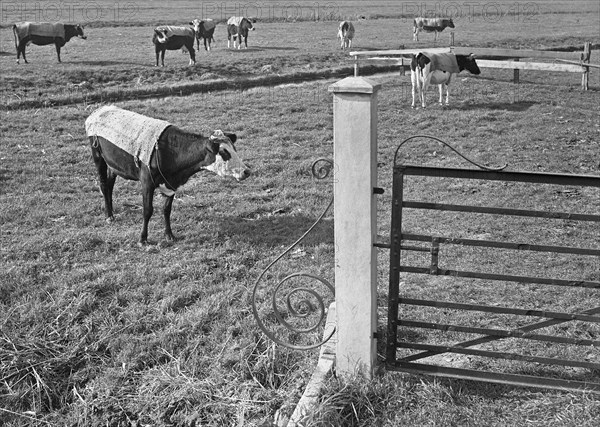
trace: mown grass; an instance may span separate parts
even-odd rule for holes
[[[159,195],[151,223],[149,248],[137,247],[141,221],[139,184],[118,180],[115,189],[116,223],[109,225],[104,222],[103,206],[82,123],[98,103],[77,101],[72,105],[0,111],[0,254],[0,423],[7,425],[268,425],[279,408],[284,416],[291,414],[315,363],[316,353],[291,351],[270,342],[257,327],[249,303],[253,285],[265,266],[307,229],[332,197],[331,181],[317,182],[309,175],[313,159],[332,156],[332,101],[326,87],[335,80],[324,80],[312,83],[213,91],[182,97],[172,96],[118,102],[122,106],[206,134],[217,128],[237,132],[239,154],[253,170],[253,177],[240,184],[201,173],[178,192],[173,208],[173,230],[180,239],[172,245],[164,241]],[[599,175],[600,130],[597,73],[592,72],[589,92],[579,90],[579,75],[523,71],[520,86],[512,85],[512,72],[486,70],[480,78],[460,75],[452,89],[450,109],[410,110],[409,77],[395,74],[376,77],[385,84],[379,96],[379,185],[387,191],[379,200],[379,232],[383,241],[389,233],[391,172],[395,147],[406,137],[417,134],[439,135],[469,156],[486,165],[509,164],[510,169]],[[371,383],[331,380],[307,425],[594,425],[599,415],[600,402],[594,395],[551,392],[409,377],[387,372]],[[94,40],[88,58],[73,45],[65,65],[54,65],[54,49],[35,48],[31,66],[15,68],[12,57],[1,57],[3,98],[21,96],[25,83],[44,100],[60,95],[66,84],[98,79],[97,88],[134,90],[141,69],[150,86],[195,80],[209,68],[225,80],[235,79],[232,67],[242,57],[251,59],[239,68],[247,79],[268,63],[290,64],[291,72],[320,61],[314,68],[344,65],[344,55],[329,51],[332,41],[326,38],[291,51],[287,33],[267,50],[256,31],[257,49],[239,53],[214,50],[215,56],[190,71],[181,65],[154,71],[151,51],[103,50],[108,38]],[[541,189],[532,194],[518,188],[449,188],[484,205],[503,200],[531,205],[598,213],[599,191],[565,192]],[[263,286],[267,289],[290,272],[308,270],[333,281],[333,213],[329,213],[313,234],[269,273]],[[593,261],[533,259],[528,262],[539,269],[597,281],[600,270]],[[457,159],[436,145],[419,140],[404,149],[402,158],[416,164],[457,165]],[[535,238],[568,243],[587,235],[589,247],[600,247],[595,229],[576,229],[566,222],[547,224]],[[560,289],[544,296],[546,302],[564,309],[597,306],[598,293],[566,295]],[[444,281],[403,278],[408,293],[460,291]],[[387,251],[379,256],[379,303],[381,332],[385,331],[388,264]],[[518,293],[506,286],[495,289],[496,296],[514,304],[537,303],[540,296],[531,289]],[[528,47],[537,47],[541,39],[557,42],[563,35],[546,32],[520,41]],[[448,188],[417,181],[411,192],[428,196]],[[358,48],[391,46],[388,37],[357,40]],[[490,298],[483,287],[473,284],[463,287],[467,298]],[[503,232],[502,225],[485,223],[471,228],[481,234]],[[512,35],[496,30],[482,40],[510,43]],[[526,222],[506,237],[536,234]],[[324,38],[335,25],[315,26]],[[188,61],[175,52],[168,52],[173,63]],[[267,30],[279,35],[284,27],[278,22]],[[597,361],[598,353],[594,347],[585,356]],[[522,367],[507,365],[495,368],[515,371]],[[578,42],[588,40],[587,33],[576,35]],[[581,334],[575,327],[559,333]],[[21,83],[11,83],[20,72]]]

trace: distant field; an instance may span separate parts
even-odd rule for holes
[[[173,51],[167,52],[165,69],[155,67],[154,48],[151,41],[153,25],[160,23],[186,24],[193,17],[210,16],[223,21],[230,13],[221,12],[230,6],[241,7],[242,3],[210,3],[176,2],[164,12],[160,2],[130,3],[98,2],[107,7],[136,7],[136,12],[115,20],[90,21],[86,30],[87,40],[73,39],[63,49],[63,64],[56,63],[56,54],[52,46],[29,46],[28,51],[29,64],[17,64],[12,31],[9,27],[12,22],[28,16],[19,14],[44,3],[32,2],[19,3],[22,8],[13,10],[10,3],[3,3],[2,24],[6,27],[0,30],[0,66],[3,71],[0,76],[1,104],[12,105],[24,99],[50,103],[56,97],[74,96],[118,90],[150,90],[158,85],[174,86],[183,82],[224,80],[233,81],[254,77],[311,72],[318,78],[323,71],[350,65],[346,54],[340,51],[336,36],[338,16],[328,15],[317,22],[306,20],[286,22],[282,19],[265,19],[261,11],[257,12],[256,30],[249,35],[249,50],[235,51],[226,49],[226,25],[218,25],[215,34],[216,46],[209,54],[202,50],[197,53],[197,65],[187,67],[189,56]],[[587,41],[600,45],[598,26],[598,6],[593,2],[494,2],[495,6],[462,8],[456,14],[455,44],[464,46],[525,48],[580,47]],[[352,48],[356,50],[396,49],[400,47],[432,46],[433,35],[424,35],[418,43],[412,42],[412,23],[408,13],[399,15],[396,11],[424,4],[408,2],[399,3],[383,2],[367,8],[360,2],[326,3],[340,11],[340,15],[364,16],[370,19],[355,21],[357,34]],[[282,14],[280,3],[258,2],[261,7],[268,8],[274,17]],[[316,3],[299,2],[300,8],[296,13],[304,17],[306,8],[326,7]],[[432,2],[429,11],[458,4]],[[441,34],[438,46],[448,46],[449,31]],[[86,16],[84,12],[75,8],[70,16]],[[210,7],[221,8],[216,12],[208,11]]]
[[[16,64],[10,23],[23,19],[50,20],[51,2],[1,2],[0,52],[0,425],[113,426],[270,426],[278,410],[289,416],[302,393],[315,364],[316,352],[292,351],[273,344],[257,328],[249,302],[254,282],[265,267],[314,222],[332,196],[332,180],[318,182],[309,173],[314,159],[333,156],[332,99],[327,86],[351,72],[347,54],[340,51],[335,35],[339,18],[356,19],[355,49],[364,50],[433,45],[431,34],[412,43],[410,16],[421,9],[447,11],[459,4],[455,42],[464,46],[541,48],[582,46],[584,42],[600,43],[597,2],[515,2],[471,3],[472,10],[457,2],[294,2],[294,12],[275,1],[243,4],[259,18],[246,51],[227,50],[224,25],[217,26],[215,50],[198,52],[198,63],[190,68],[181,52],[167,52],[165,68],[155,68],[151,32],[156,23],[182,23],[204,14],[223,20],[243,6],[236,2],[124,2],[97,1],[87,12],[72,2],[72,21],[85,22],[88,40],[72,40],[64,49],[62,64],[57,64],[54,47],[29,46],[30,64]],[[391,172],[395,147],[406,137],[417,134],[435,134],[486,166],[506,163],[514,170],[600,175],[600,73],[592,69],[589,91],[581,92],[579,74],[522,71],[520,85],[513,85],[511,70],[486,70],[478,77],[463,74],[452,84],[450,108],[410,109],[410,77],[395,72],[371,76],[384,85],[379,96],[379,185],[386,190],[378,202],[380,236],[389,235]],[[117,179],[114,197],[116,222],[107,225],[83,122],[100,103],[86,101],[86,94],[137,93],[118,105],[204,134],[220,128],[238,134],[238,151],[254,174],[241,184],[199,173],[177,194],[173,209],[173,232],[181,239],[172,244],[163,240],[162,198],[156,194],[148,247],[137,247],[141,224],[140,184]],[[328,390],[319,403],[338,414],[348,414],[347,422],[330,425],[594,426],[600,417],[598,396],[483,385],[464,381],[441,381],[389,374],[358,391],[366,392],[364,407],[351,387],[348,402],[336,401],[338,391]],[[265,277],[268,285],[294,271],[309,271],[333,281],[333,216],[330,212],[312,235]],[[523,204],[598,214],[600,192],[554,191],[550,188],[525,195]],[[585,238],[584,246],[600,248],[597,233],[586,227],[574,234],[568,221],[535,236],[526,226],[505,232],[502,224],[483,224],[479,232],[547,239],[554,245]],[[540,274],[547,272],[600,281],[596,259],[533,259],[527,265]],[[457,159],[437,146],[416,142],[403,153],[413,163],[457,166]],[[600,305],[597,291],[576,293],[552,291],[538,300],[558,308]],[[454,188],[484,205],[502,198],[518,204],[511,187],[496,186],[489,192],[471,188]],[[379,255],[379,330],[384,335],[389,253]],[[409,280],[406,289],[409,293],[448,292],[447,281]],[[511,287],[496,287],[494,293],[517,304],[531,302],[539,288],[514,293]],[[177,96],[184,85],[213,81],[213,87],[187,96]],[[490,295],[471,285],[459,289],[466,298],[485,300]],[[449,190],[419,182],[409,190],[417,194]],[[150,97],[153,88],[172,87],[172,96]],[[291,76],[292,85],[269,84],[282,74]],[[587,360],[599,361],[597,348],[585,348]],[[328,424],[320,411],[309,425]],[[479,254],[482,264],[496,262],[490,254]],[[245,83],[263,78],[263,85],[247,89]],[[585,337],[597,340],[600,333],[594,326]],[[449,33],[443,32],[437,46],[446,46]],[[71,99],[72,103],[55,108],[54,101]],[[598,63],[598,50],[592,51],[592,63]],[[216,82],[232,84],[225,91]],[[598,371],[584,374],[597,380]],[[553,352],[541,345],[535,351]]]

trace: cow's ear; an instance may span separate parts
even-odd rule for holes
[[[194,25],[193,22],[189,22],[188,26],[189,25]]]
[[[235,143],[237,140],[237,135],[233,133],[225,133],[226,136],[230,139],[232,143]]]

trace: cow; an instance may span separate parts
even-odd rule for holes
[[[196,63],[194,46],[195,34],[194,30],[188,27],[168,26],[160,26],[155,28],[152,40],[155,46],[156,60],[156,66],[159,66],[159,57],[160,55],[162,65],[164,68],[164,58],[166,50],[177,50],[183,48],[188,50],[190,57],[189,65],[192,65]]]
[[[351,47],[353,38],[355,33],[355,30],[352,22],[346,21],[341,21],[338,27],[338,37],[341,42],[341,49],[344,50]]]
[[[212,19],[208,19],[202,20],[195,19],[188,24],[193,26],[196,38],[197,44],[197,50],[199,50],[200,39],[203,39],[204,45],[206,51],[211,51],[211,41],[214,41],[214,37],[213,37],[216,26],[216,22]]]
[[[413,26],[413,41],[418,41],[418,35],[420,31],[431,32],[435,33],[434,37],[434,41],[438,40],[437,39],[437,34],[442,31],[447,27],[451,28],[455,28],[452,18],[430,18],[418,17],[414,19]]]
[[[92,156],[99,176],[100,188],[104,199],[106,222],[114,222],[112,201],[113,189],[117,177],[141,182],[143,202],[143,224],[139,244],[143,245],[147,244],[148,224],[153,212],[153,199],[156,188],[166,197],[163,209],[165,225],[165,236],[168,241],[175,241],[171,226],[170,217],[175,191],[187,182],[191,176],[202,170],[209,170],[223,177],[230,176],[241,182],[250,175],[250,171],[237,154],[234,144],[237,139],[237,135],[216,130],[211,136],[205,136],[183,130],[163,120],[158,120],[112,106],[103,106],[91,113],[85,122],[86,132],[91,146]]]
[[[242,17],[234,17],[229,18],[227,22],[228,40],[228,48],[230,48],[230,42],[233,41],[233,47],[235,50],[236,44],[236,36],[238,43],[237,49],[241,49],[241,43],[243,38],[246,49],[247,47],[247,39],[249,31],[254,31],[255,29],[253,25],[256,21],[248,18]]]
[[[449,91],[448,86],[450,83],[453,75],[458,73],[464,69],[475,75],[480,75],[480,70],[473,55],[455,55],[450,53],[442,54],[420,53],[417,56],[413,55],[411,62],[412,103],[411,107],[415,109],[415,97],[418,90],[420,99],[422,104],[422,108],[426,108],[425,95],[430,84],[435,84],[439,85],[439,104],[443,106],[443,91],[444,85],[446,90],[446,105],[449,105]]]
[[[47,23],[48,22],[40,23],[25,22],[21,23],[17,23],[13,25],[13,30],[15,41],[15,45],[17,52],[17,64],[20,63],[21,54],[26,64],[27,62],[25,48],[31,43],[38,45],[45,45],[54,44],[56,49],[59,64],[61,61],[60,51],[63,46],[74,37],[78,37],[85,40],[87,38],[84,34],[84,26],[77,24]]]

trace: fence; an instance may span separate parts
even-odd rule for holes
[[[394,166],[390,247],[390,276],[386,365],[388,369],[409,372],[514,385],[532,386],[564,390],[588,390],[600,393],[600,383],[590,372],[600,372],[600,360],[592,356],[600,346],[594,332],[600,323],[600,279],[585,281],[586,272],[592,277],[600,259],[600,250],[581,246],[592,243],[584,238],[575,239],[580,246],[569,246],[561,239],[560,246],[536,243],[545,230],[554,230],[557,222],[567,223],[571,231],[582,229],[583,236],[600,226],[600,215],[542,209],[536,210],[521,208],[522,200],[516,199],[519,208],[502,206],[500,192],[513,192],[522,195],[541,191],[540,187],[551,187],[553,192],[600,187],[600,177],[593,176],[503,171],[486,169],[464,169],[416,166],[398,162]],[[469,197],[460,191],[455,196],[461,204],[439,203],[442,197],[452,197],[454,192],[431,191],[438,183],[444,189],[472,187],[482,194],[493,193],[494,207],[469,202]],[[551,256],[565,264],[578,265],[580,279],[560,277],[548,267],[534,275],[534,265]],[[415,275],[427,275],[448,278],[440,284],[423,284],[426,292],[410,290],[411,286],[401,286],[400,273],[405,274],[405,280],[415,280]],[[429,194],[418,194],[419,200],[407,200],[404,189],[410,187],[411,176],[427,180]],[[405,216],[411,210],[418,220],[406,221]],[[517,231],[511,233],[505,223],[510,223]],[[470,233],[477,235],[468,239],[460,235]],[[477,236],[482,228],[486,230],[484,237]],[[498,182],[497,188],[491,189],[491,182]],[[428,213],[438,221],[428,221]],[[495,228],[500,237],[492,238]],[[577,307],[566,312],[564,306]]]
[[[479,48],[457,47],[406,49],[382,51],[372,51],[350,52],[350,56],[354,57],[354,75],[359,76],[360,64],[371,63],[379,63],[396,64],[402,67],[400,71],[404,72],[404,66],[410,63],[411,56],[420,52],[443,53],[453,53],[463,55],[473,54],[478,58],[477,62],[480,68],[514,69],[513,81],[518,84],[520,70],[530,70],[578,73],[582,74],[582,90],[589,90],[589,77],[590,67],[595,68],[600,66],[590,63],[591,53],[591,43],[586,41],[583,51],[571,52],[520,49]],[[555,61],[553,62],[537,62],[542,59]],[[525,61],[522,59],[534,59]]]

